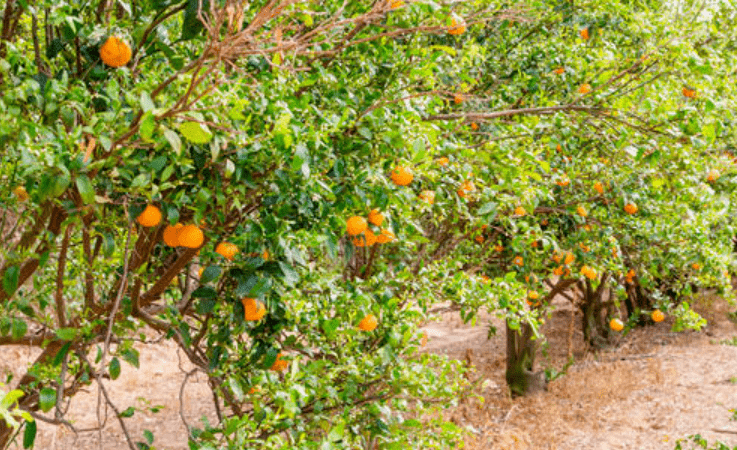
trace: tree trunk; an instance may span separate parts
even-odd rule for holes
[[[588,278],[584,283],[580,283],[579,286],[583,294],[583,300],[580,306],[582,313],[582,327],[585,341],[590,345],[594,347],[599,348],[606,346],[609,342],[609,330],[606,319],[605,305],[603,300],[606,289],[609,276],[608,272],[604,272],[601,276],[597,288],[594,290]]]
[[[506,327],[507,349],[507,361],[506,380],[513,396],[520,396],[546,389],[546,381],[543,373],[534,373],[534,362],[538,345],[537,341],[532,339],[534,335],[532,328],[529,324],[525,323],[521,324],[519,330],[512,329],[507,321]]]

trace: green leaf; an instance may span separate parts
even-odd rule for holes
[[[196,308],[196,312],[202,315],[211,313],[213,311],[217,301],[213,298],[203,298],[197,303]]]
[[[62,328],[55,330],[55,333],[59,339],[67,341],[70,341],[74,339],[77,335],[77,329],[75,328]]]
[[[11,331],[12,337],[15,339],[19,339],[25,336],[27,330],[27,326],[26,322],[20,319],[13,319]]]
[[[279,261],[279,266],[284,276],[284,282],[289,286],[294,286],[299,280],[299,276],[297,273],[292,267],[285,263]]]
[[[180,156],[182,147],[182,143],[180,138],[178,134],[172,130],[162,126],[163,130],[164,136],[174,151],[177,156]],[[162,174],[162,181],[169,177],[164,178]],[[168,167],[172,167],[173,171],[173,165]]]
[[[200,284],[205,284],[216,279],[220,276],[221,271],[220,267],[212,265],[214,266],[209,266],[204,270],[200,279]]]
[[[94,188],[89,178],[84,174],[79,174],[76,179],[76,185],[82,199],[85,204],[90,204],[94,203],[95,199],[95,193]]]
[[[39,394],[39,407],[43,412],[47,412],[53,408],[56,404],[57,396],[56,390],[51,388],[43,388]]]
[[[123,418],[129,418],[133,416],[135,412],[135,409],[132,407],[128,407],[128,408],[120,413],[120,417]]]
[[[193,121],[183,123],[179,126],[179,130],[186,139],[195,144],[205,144],[211,141],[212,137],[213,137],[205,125]]]
[[[154,438],[154,434],[149,430],[144,430],[143,433],[145,438],[149,445],[153,444]]]
[[[206,12],[209,11],[210,0],[187,0],[187,5],[184,11],[184,17],[182,27],[181,40],[188,40],[193,38],[200,34],[204,27],[198,16],[200,1],[202,2],[202,10]]]
[[[3,277],[3,288],[7,294],[7,295],[12,296],[18,286],[20,270],[18,266],[11,266],[7,268],[5,273]]]
[[[113,357],[109,364],[109,371],[111,379],[114,380],[118,378],[120,374],[121,370],[121,367],[120,362],[117,357]]]
[[[140,367],[139,356],[139,352],[132,348],[121,351],[121,355],[126,362],[131,365],[137,369],[141,368]]]
[[[197,289],[191,293],[193,298],[214,298],[217,296],[217,292],[212,287],[206,286],[202,286]]]
[[[30,449],[34,444],[37,432],[37,425],[35,421],[30,421],[26,423],[24,432],[23,441],[23,449]]]

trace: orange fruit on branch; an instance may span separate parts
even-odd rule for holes
[[[476,122],[472,122],[470,126],[473,131],[477,131],[479,130],[479,126]]]
[[[110,36],[102,46],[99,51],[102,61],[108,66],[116,68],[126,65],[130,61],[132,54],[131,49],[125,41],[117,37]]]
[[[359,323],[358,328],[363,331],[373,331],[377,326],[378,322],[376,317],[372,314],[367,314]]]
[[[714,183],[719,177],[719,172],[716,170],[713,169],[709,171],[707,175],[707,181],[710,183]]]
[[[651,317],[654,322],[660,322],[664,320],[665,316],[663,312],[659,310],[656,310],[652,312]]]
[[[380,227],[384,220],[384,216],[380,213],[378,209],[374,209],[372,210],[371,210],[368,216],[368,222],[372,224]]]
[[[629,203],[624,206],[624,208],[625,212],[631,215],[637,213],[638,209],[638,207],[633,203]]]
[[[589,93],[592,89],[591,85],[587,83],[585,83],[581,85],[578,90],[579,93],[584,95]]]
[[[515,216],[520,217],[525,216],[527,212],[526,211],[524,207],[520,206],[519,206],[515,208],[514,213]]]
[[[576,210],[577,214],[582,217],[587,217],[588,215],[587,211],[586,210],[583,206],[578,206]]]
[[[682,90],[683,97],[684,96],[688,98],[695,98],[696,96],[696,90],[688,87],[683,87]]]
[[[358,216],[350,217],[346,223],[346,230],[349,235],[354,236],[358,235],[362,233],[366,230],[368,226],[367,221],[363,218]]]
[[[454,18],[452,18],[450,27],[448,29],[448,33],[452,35],[459,35],[463,34],[466,30],[466,26],[464,22],[461,20]]]
[[[370,229],[366,229],[363,234],[358,236],[353,239],[353,244],[358,247],[370,247],[374,245],[377,241],[377,237]]]
[[[393,170],[391,174],[391,178],[395,185],[402,186],[407,186],[412,182],[413,178],[413,174],[407,169],[405,167],[399,166]]]
[[[579,32],[582,39],[584,40],[588,40],[590,36],[588,27],[584,28],[582,28]]]
[[[166,245],[171,247],[175,247],[179,246],[179,240],[178,236],[179,232],[183,226],[181,223],[178,223],[173,226],[169,225],[166,226],[163,233],[163,239]]]
[[[620,332],[624,329],[624,325],[621,320],[615,318],[611,320],[609,324],[611,329],[616,332]]]
[[[406,3],[402,0],[388,0],[389,5],[391,10],[397,9],[403,6]]]
[[[443,166],[447,166],[449,162],[449,158],[447,157],[441,157],[436,160],[436,161],[438,165]]]
[[[18,186],[12,190],[13,194],[17,197],[20,202],[24,202],[30,198],[30,197],[26,190],[23,186]]]
[[[261,302],[253,298],[243,298],[241,301],[243,305],[244,309],[244,317],[246,321],[258,321],[262,319],[266,313],[265,305]]]
[[[277,355],[276,359],[270,368],[270,370],[280,372],[285,370],[288,368],[289,362],[281,358],[285,355],[281,352]]]
[[[153,227],[157,225],[161,222],[162,214],[160,210],[155,206],[151,205],[147,205],[143,212],[136,218],[137,222],[144,227]]]
[[[201,229],[195,225],[186,225],[179,230],[178,237],[178,245],[189,248],[197,248],[201,247],[204,241],[204,235]]]
[[[227,259],[231,261],[233,260],[235,256],[239,251],[238,247],[234,244],[227,242],[220,242],[216,247],[215,251]]]
[[[565,72],[565,68],[563,67],[558,67],[560,68],[556,68],[553,72],[556,74],[561,75]]]
[[[603,194],[604,192],[604,187],[602,183],[598,181],[594,184],[594,188],[599,194]]]
[[[524,265],[524,260],[522,256],[516,256],[513,260],[513,264],[520,266]]]
[[[392,241],[397,237],[392,232],[386,229],[382,229],[380,234],[376,236],[376,242],[380,244],[381,244],[387,243]]]

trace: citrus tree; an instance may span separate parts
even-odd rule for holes
[[[729,21],[729,8],[699,20],[679,12],[676,20],[648,7],[606,2],[593,4],[391,1],[362,2],[236,1],[50,2],[6,2],[2,13],[0,126],[3,246],[0,250],[0,345],[38,345],[42,353],[16,385],[25,392],[17,404],[40,420],[63,423],[64,404],[91,382],[116,415],[131,448],[141,439],[126,432],[130,410],[109,400],[107,380],[139,362],[135,342],[157,333],[173,341],[210,381],[218,423],[186,424],[191,448],[422,448],[459,446],[460,430],[437,416],[419,417],[451,403],[467,389],[460,364],[419,351],[426,338],[419,330],[435,304],[450,299],[468,321],[483,307],[507,320],[509,381],[515,392],[524,393],[532,373],[539,325],[551,297],[578,289],[590,343],[608,339],[606,323],[621,299],[631,316],[677,305],[665,292],[687,293],[691,285],[726,285],[723,273],[731,262],[731,184],[728,160],[711,158],[729,149],[732,97],[711,76],[732,73],[728,56],[718,60],[704,55],[729,54],[728,37],[714,39],[712,24]],[[0,424],[0,448],[9,445],[12,427]],[[698,323],[681,304],[685,325]],[[24,441],[32,442],[36,428],[27,426]],[[709,102],[712,88],[723,100]]]

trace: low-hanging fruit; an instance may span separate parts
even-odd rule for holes
[[[147,205],[143,212],[136,218],[137,222],[144,227],[153,227],[157,225],[161,222],[162,214],[160,210],[155,206],[151,205]]]
[[[270,370],[280,372],[285,370],[288,368],[289,362],[281,358],[284,356],[282,352],[278,353],[278,354],[276,359],[270,368]]]
[[[616,332],[620,332],[624,329],[624,325],[620,319],[614,319],[611,320],[609,324],[611,329]]]
[[[466,30],[466,26],[464,22],[455,18],[452,18],[450,27],[448,29],[448,34],[455,35],[459,35],[463,34]]]
[[[684,96],[688,98],[695,98],[696,96],[696,90],[688,87],[683,87],[682,90],[683,97]]]
[[[222,256],[227,259],[231,261],[233,260],[235,256],[239,251],[238,247],[234,244],[227,242],[220,242],[216,247],[215,251]]]
[[[577,214],[582,217],[586,217],[588,216],[588,212],[586,210],[583,206],[578,206],[576,210]]]
[[[381,229],[381,233],[380,234],[376,236],[376,242],[380,244],[384,244],[392,241],[397,237],[392,232],[386,229]]]
[[[131,48],[129,46],[125,41],[117,37],[110,36],[102,46],[99,51],[101,60],[108,66],[116,68],[126,65],[130,61],[132,54]]]
[[[638,209],[637,205],[633,203],[627,203],[624,207],[625,212],[631,215],[637,213]]]
[[[391,174],[391,178],[395,185],[402,186],[406,186],[410,184],[413,179],[413,175],[406,167],[399,166],[393,170]]]
[[[582,39],[584,40],[588,40],[590,36],[588,27],[580,29],[579,33]]]
[[[376,226],[381,226],[384,220],[384,215],[377,209],[372,209],[369,214],[368,217],[368,222]]]
[[[17,197],[18,201],[23,202],[27,201],[30,197],[26,190],[23,186],[18,186],[13,189],[13,194]]]
[[[197,248],[201,247],[204,241],[204,235],[201,229],[195,225],[190,224],[182,227],[178,234],[178,242],[179,246],[190,248]]]
[[[604,187],[602,183],[598,181],[594,184],[594,189],[595,189],[597,193],[602,194],[604,193]]]
[[[579,87],[578,92],[583,95],[588,94],[592,89],[591,85],[587,83],[584,83]]]
[[[524,260],[522,256],[516,256],[513,260],[513,264],[520,266],[524,265]]]
[[[591,280],[596,279],[597,275],[596,271],[592,268],[588,266],[584,265],[581,269],[581,274],[583,275],[587,278]]]
[[[472,122],[470,126],[473,131],[477,131],[479,130],[479,126],[476,122]]]
[[[346,225],[346,231],[350,236],[354,236],[358,235],[362,233],[366,230],[368,226],[367,221],[363,218],[359,216],[353,216],[347,220]]]
[[[261,302],[253,298],[243,298],[241,301],[243,305],[244,309],[244,317],[246,321],[258,321],[262,319],[266,314],[266,310],[265,305]]]
[[[563,67],[559,67],[552,71],[556,74],[561,75],[565,72],[565,68]]]
[[[406,3],[402,0],[388,0],[389,5],[391,10],[397,9],[403,6]]]
[[[184,224],[178,223],[174,225],[167,225],[164,230],[163,235],[163,239],[166,245],[171,247],[175,247],[179,246],[179,237],[178,239],[179,232],[182,228]]]
[[[371,229],[366,229],[363,234],[356,236],[353,240],[353,244],[358,247],[370,247],[377,243],[377,238]]]
[[[652,312],[651,317],[654,322],[662,322],[665,318],[665,316],[663,312],[659,310],[656,310]]]
[[[447,157],[441,157],[436,160],[436,161],[438,165],[443,166],[447,166],[449,163],[449,158]]]
[[[358,323],[358,328],[363,331],[372,331],[377,328],[378,323],[377,318],[372,314],[368,314]]]
[[[520,217],[525,216],[527,212],[526,211],[524,207],[520,206],[519,206],[515,208],[514,213],[515,216]]]
[[[455,94],[453,98],[454,103],[456,104],[460,104],[464,102],[465,98],[463,94]]]

